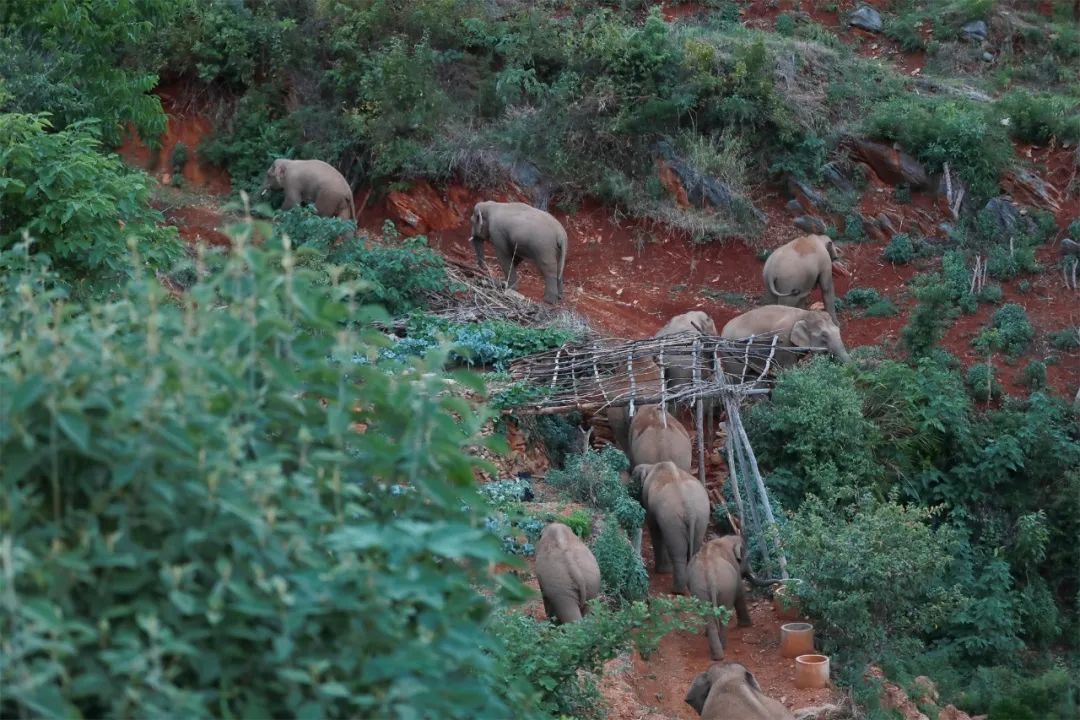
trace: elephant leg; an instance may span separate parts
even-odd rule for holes
[[[571,623],[581,620],[582,616],[582,612],[576,601],[568,595],[554,597],[551,603],[553,607],[555,615],[560,623]]]
[[[544,302],[550,304],[556,304],[561,296],[561,283],[555,275],[544,272],[545,291],[544,296]]]
[[[647,524],[653,549],[655,569],[656,573],[665,574],[671,572],[671,560],[668,554],[661,531],[655,517],[647,516]]]
[[[748,609],[746,598],[744,592],[737,592],[734,605],[738,627],[748,627],[752,625],[752,621]]]
[[[763,294],[761,302],[762,305],[782,304],[779,297],[770,290],[766,289]]]
[[[724,659],[724,647],[726,640],[726,628],[722,628],[718,619],[713,618],[708,621],[706,627],[706,633],[710,649],[711,659],[716,662]],[[724,640],[721,640],[721,630],[724,629]]]
[[[542,600],[544,606],[545,614],[549,620],[555,619],[556,615],[553,605],[547,595],[542,595]]]
[[[513,260],[510,254],[505,251],[500,245],[492,243],[495,245],[496,257],[501,270],[500,283],[505,283],[508,288],[512,289],[516,283],[516,270],[513,265]]]
[[[286,211],[301,203],[301,199],[298,191],[286,189],[285,196],[281,209]]]
[[[669,541],[668,551],[671,557],[671,561],[673,568],[673,590],[675,594],[683,595],[687,594],[688,577],[687,568],[688,564],[687,553],[687,548],[684,543],[676,542],[673,543]],[[685,542],[689,542],[688,538]]]

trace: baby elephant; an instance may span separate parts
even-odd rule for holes
[[[713,539],[706,543],[690,562],[689,571],[689,588],[693,596],[717,606],[724,606],[735,611],[739,626],[751,626],[751,619],[747,608],[742,579],[750,570],[744,540],[740,535],[729,535]],[[712,660],[723,660],[725,646],[727,642],[727,626],[712,618],[706,627]]]
[[[629,427],[629,449],[628,456],[632,467],[643,464],[652,464],[664,461],[670,461],[683,470],[689,472],[691,468],[692,449],[690,434],[674,415],[664,410],[658,405],[645,405],[637,408]]]
[[[751,672],[744,666],[738,663],[716,663],[695,678],[684,699],[686,703],[692,706],[704,720],[794,720],[794,715],[780,702],[765,695]]]
[[[351,188],[340,172],[330,165],[320,160],[293,160],[280,158],[275,160],[267,172],[260,194],[264,195],[271,190],[284,190],[285,196],[282,209],[287,211],[299,203],[313,203],[318,214],[325,217],[336,217],[348,220],[357,220]]]
[[[669,461],[638,465],[633,471],[634,480],[642,483],[641,501],[646,511],[646,523],[651,537],[656,571],[660,573],[673,572],[673,593],[685,594],[687,590],[687,568],[691,559],[702,545],[709,520],[710,504],[705,488],[696,478]]]
[[[535,568],[547,616],[561,623],[576,622],[587,612],[587,602],[599,594],[601,581],[600,571],[593,553],[569,527],[554,521],[543,530],[535,548]]]
[[[825,308],[833,320],[837,320],[835,309],[835,292],[833,282],[833,262],[839,258],[831,239],[824,235],[807,235],[796,239],[776,249],[767,258],[763,271],[765,290],[763,305],[774,305],[799,306],[817,285],[822,291]]]

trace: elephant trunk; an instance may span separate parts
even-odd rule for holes
[[[472,244],[476,255],[477,263],[480,268],[484,268],[486,267],[484,258],[483,239],[475,235],[470,236],[470,241]]]
[[[844,363],[850,362],[850,357],[842,341],[838,337],[834,340],[830,340],[828,344],[828,348],[831,354],[839,360]]]

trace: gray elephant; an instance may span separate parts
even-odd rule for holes
[[[514,202],[506,203],[483,201],[474,206],[471,222],[471,238],[479,267],[486,268],[482,243],[489,240],[494,248],[505,281],[510,289],[516,289],[518,283],[517,266],[525,258],[535,263],[543,276],[545,284],[544,303],[555,304],[563,295],[563,278],[568,242],[566,231],[558,220],[548,213],[526,204]]]
[[[664,410],[658,405],[653,404],[637,407],[634,416],[629,424],[628,443],[629,447],[628,456],[631,468],[644,464],[652,464],[664,461],[671,461],[682,470],[689,472],[691,468],[692,452],[691,438],[689,432],[671,413]]]
[[[356,221],[357,217],[351,188],[340,172],[330,165],[320,160],[295,160],[279,158],[275,160],[267,171],[260,195],[264,195],[271,190],[284,190],[286,196],[281,208],[286,211],[300,203],[313,203],[318,215]]]
[[[826,348],[834,357],[846,363],[850,359],[842,340],[839,327],[826,312],[777,305],[766,305],[737,316],[728,322],[721,331],[721,337],[728,340],[737,340],[757,335],[764,341],[775,335],[778,339],[778,348],[772,360],[778,368],[792,367],[800,356],[782,349],[786,347],[811,347]],[[730,375],[740,377],[745,364],[739,358],[729,357],[723,361],[724,370]],[[755,359],[751,360],[748,371],[756,374],[760,372],[762,362]]]
[[[702,545],[709,520],[710,504],[706,490],[698,480],[668,460],[654,464],[641,464],[633,469],[633,480],[641,483],[641,501],[646,510],[646,522],[652,543],[656,573],[673,572],[673,593],[685,594],[687,590],[687,569],[691,559]]]
[[[776,304],[796,307],[800,306],[816,286],[820,286],[826,311],[836,321],[835,301],[836,297],[833,282],[833,262],[838,260],[839,256],[831,239],[824,235],[807,235],[795,239],[772,252],[767,259],[763,271],[765,290],[762,305]]]
[[[748,611],[742,577],[750,574],[749,561],[744,539],[739,535],[728,535],[713,539],[703,545],[700,551],[691,560],[688,571],[690,592],[695,597],[717,606],[734,609],[739,626],[750,626],[752,622]],[[711,618],[706,627],[712,660],[723,660],[727,637],[727,624]]]
[[[780,702],[765,695],[752,673],[740,663],[714,663],[709,669],[695,677],[684,699],[705,720],[794,720],[794,715]]]
[[[711,317],[702,311],[694,310],[673,317],[653,337],[660,338],[684,334],[691,338],[695,336],[718,336],[717,328]],[[694,378],[694,362],[692,356],[675,356],[665,360],[666,373],[669,388],[675,388],[692,382]],[[714,403],[712,399],[706,399],[703,404],[703,416],[705,420],[704,435],[707,445],[715,435],[713,419],[713,409]],[[711,363],[707,357],[699,361],[701,380],[708,380],[712,378]]]
[[[587,611],[587,602],[599,595],[601,580],[600,570],[593,554],[584,542],[565,524],[554,522],[544,528],[535,548],[535,570],[547,616],[561,623],[568,623],[580,620]]]

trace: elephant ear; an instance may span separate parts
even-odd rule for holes
[[[826,239],[825,246],[827,251],[829,255],[832,260],[838,260],[840,256],[832,240],[827,238]]]
[[[812,347],[813,343],[811,331],[809,324],[806,319],[801,319],[793,325],[789,334],[789,340],[793,346],[800,347]]]
[[[702,672],[696,676],[685,696],[684,701],[692,707],[700,716],[702,712],[712,686],[712,679],[709,672]]]
[[[278,159],[273,164],[271,171],[274,177],[279,181],[284,179],[286,168],[286,164],[282,160]]]
[[[739,535],[734,543],[732,549],[737,566],[742,566],[745,554],[745,541],[742,535]]]

